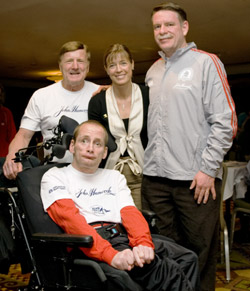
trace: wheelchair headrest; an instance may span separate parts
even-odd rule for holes
[[[63,133],[61,139],[58,139],[59,143],[53,143],[52,146],[52,156],[54,156],[59,159],[61,159],[65,156],[66,150],[70,149],[69,148],[70,142],[73,136],[74,129],[75,129],[78,124],[78,122],[71,118],[64,115],[60,118],[58,126],[55,130],[54,133],[59,136]]]
[[[61,129],[63,133],[67,133],[72,135],[73,136],[74,129],[75,129],[78,124],[79,123],[75,120],[71,118],[64,115],[62,116],[61,117],[59,123]]]

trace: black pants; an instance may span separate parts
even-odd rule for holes
[[[160,235],[152,235],[155,248],[155,259],[150,264],[146,264],[143,268],[135,267],[130,271],[125,272],[114,268],[104,263],[100,263],[109,281],[110,281],[114,284],[112,290],[120,290],[118,291],[127,290],[135,291],[144,290],[153,290],[155,291],[160,290],[183,291],[199,290],[198,258],[196,254],[193,252]],[[129,248],[129,242],[126,235],[121,235],[109,240],[114,248],[120,251]]]
[[[157,225],[159,230],[162,235],[172,238],[178,243],[196,252],[199,258],[199,265],[201,277],[201,290],[215,291],[215,282],[219,232],[219,217],[221,188],[221,184],[219,180],[215,183],[217,198],[213,201],[211,194],[207,203],[198,205],[194,199],[194,192],[189,189],[191,181],[175,181],[164,178],[144,176],[142,183],[142,195],[143,209],[149,209],[155,212],[158,218]]]

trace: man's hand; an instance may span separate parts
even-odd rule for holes
[[[112,266],[117,269],[121,270],[125,270],[130,271],[134,266],[134,257],[133,253],[130,249],[126,249],[122,251],[117,253],[112,260],[111,265]]]
[[[96,95],[102,91],[106,91],[111,85],[100,85],[98,89],[94,92],[93,91],[92,97]]]
[[[15,179],[18,173],[18,172],[22,171],[22,164],[20,163],[15,163],[13,159],[14,157],[15,159],[15,154],[19,149],[28,147],[30,141],[35,132],[27,129],[21,128],[20,128],[11,142],[9,146],[9,152],[6,158],[5,162],[3,166],[3,171],[6,178],[11,179]]]
[[[212,177],[200,171],[199,171],[194,178],[190,187],[190,190],[195,189],[194,199],[198,201],[197,202],[199,205],[202,201],[205,205],[207,203],[210,193],[211,190],[212,197],[215,201],[216,197],[216,194],[214,182],[215,182],[215,178]]]
[[[143,265],[146,264],[150,264],[151,262],[154,258],[154,252],[153,248],[141,245],[137,245],[139,246],[133,248],[133,252],[135,261],[135,265],[141,267],[145,266]]]
[[[7,156],[5,162],[3,166],[3,172],[6,178],[7,178],[11,180],[16,179],[17,174],[22,171],[22,165],[19,161],[19,163],[15,163],[13,159]]]

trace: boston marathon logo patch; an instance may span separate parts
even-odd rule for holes
[[[110,210],[106,209],[101,206],[96,205],[92,207],[92,212],[97,216],[101,216],[105,215],[105,214],[110,212]]]

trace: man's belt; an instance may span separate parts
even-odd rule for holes
[[[122,225],[123,224],[116,223],[100,222],[96,222],[94,223],[90,223],[91,226],[95,228],[99,235],[103,238],[107,240],[114,237],[118,236],[121,234],[126,234],[126,231]]]

